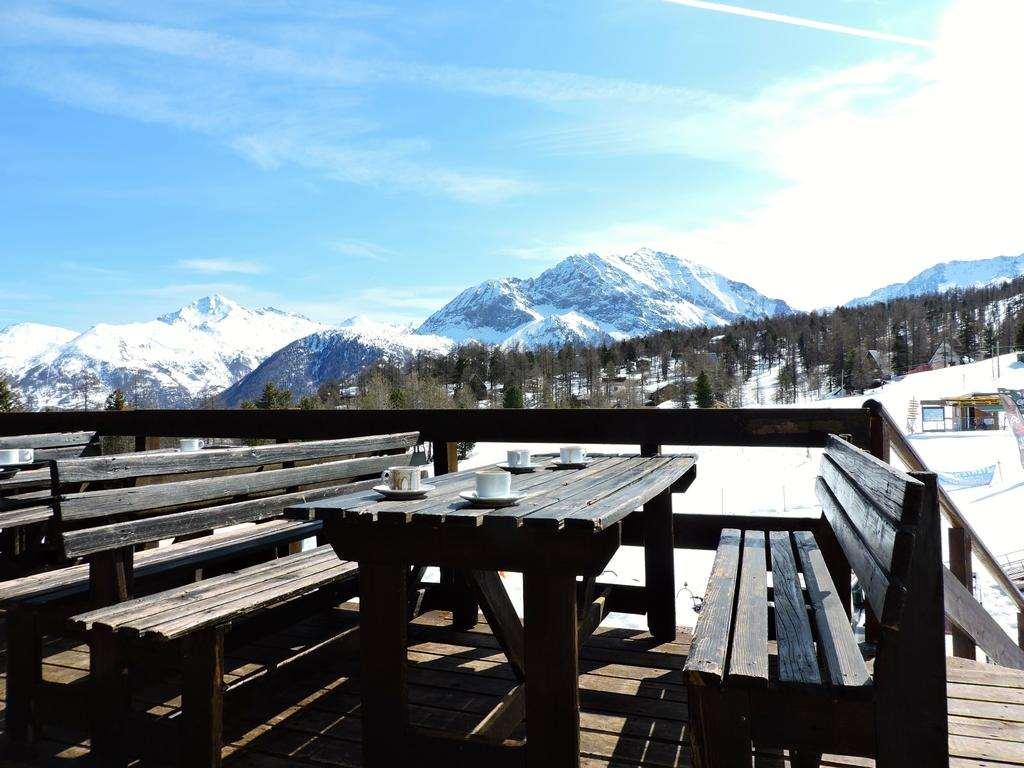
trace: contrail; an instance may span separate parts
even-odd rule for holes
[[[930,41],[882,32],[764,11],[702,0],[663,0],[664,2],[701,9],[813,29],[912,46],[928,48],[934,47],[934,43]]]

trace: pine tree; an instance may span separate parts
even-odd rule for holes
[[[298,401],[298,408],[301,410],[314,410],[323,409],[325,406],[318,396],[312,395],[305,395]]]
[[[505,386],[504,391],[502,407],[508,409],[520,409],[524,408],[524,402],[523,393],[519,386],[514,383],[510,383]]]
[[[977,350],[977,343],[978,339],[976,326],[973,318],[969,312],[963,312],[961,322],[958,334],[958,339],[961,354],[967,357],[975,357]]]
[[[697,377],[695,389],[695,401],[698,408],[708,408],[712,407],[714,403],[714,399],[709,378],[706,372],[702,369]]]
[[[244,409],[275,410],[289,409],[292,405],[292,395],[291,391],[282,389],[272,382],[268,382],[265,386],[261,395],[256,401],[245,401],[240,405]]]
[[[9,413],[20,409],[20,404],[16,393],[9,384],[6,379],[0,378],[0,413]]]
[[[127,410],[128,406],[126,397],[123,391],[119,388],[112,391],[106,399],[104,409],[108,411],[122,411]]]
[[[1024,351],[1024,317],[1022,317],[1015,334],[1014,339],[1014,346],[1016,351]]]
[[[899,375],[904,375],[909,371],[910,365],[910,353],[908,344],[902,326],[898,324],[894,324],[892,330],[892,369],[894,374]]]

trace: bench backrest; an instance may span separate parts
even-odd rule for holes
[[[898,629],[906,599],[908,581],[914,549],[915,533],[922,511],[924,484],[918,480],[852,445],[841,438],[830,435],[822,460],[816,490],[824,515],[862,588],[867,602],[882,625],[891,629]]]
[[[64,555],[71,558],[212,530],[219,527],[277,517],[286,506],[335,494],[354,480],[375,476],[388,466],[410,463],[408,449],[418,443],[418,432],[354,438],[207,450],[187,453],[158,451],[100,457],[58,460],[51,463],[55,529]]]
[[[100,449],[99,441],[95,432],[65,432],[61,433],[48,433],[0,437],[0,449],[29,448],[34,449],[36,463],[54,460],[99,454]]]

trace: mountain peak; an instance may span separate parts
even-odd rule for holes
[[[702,325],[720,325],[742,317],[765,317],[792,311],[784,302],[767,298],[744,284],[729,279],[704,266],[648,247],[626,255],[588,253],[570,255],[532,279],[507,278],[487,281],[467,289],[424,322],[418,332],[438,334],[462,341],[471,339],[496,344],[508,342],[534,346],[630,337],[664,329]]]
[[[229,298],[217,293],[213,293],[195,300],[174,312],[162,316],[158,319],[169,324],[175,322],[182,321],[194,324],[222,319],[232,312],[243,309],[241,305]]]

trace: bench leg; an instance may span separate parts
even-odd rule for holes
[[[16,743],[26,743],[34,738],[36,727],[34,720],[34,696],[41,679],[42,663],[41,638],[38,633],[34,614],[31,609],[15,607],[8,611],[6,619],[6,669],[7,673],[6,692],[7,699],[5,716],[6,730],[10,739]]]
[[[694,768],[749,768],[754,764],[749,715],[749,703],[743,694],[700,686],[688,686],[689,725]]]
[[[645,558],[645,580],[647,597],[649,630],[655,638],[664,641],[674,640],[676,632],[673,523],[672,518],[672,494],[670,490],[666,490],[647,502],[643,509]]]
[[[221,629],[205,629],[185,639],[183,647],[183,685],[182,698],[181,767],[186,768],[220,768],[223,728],[223,678],[224,634]]]
[[[92,704],[90,741],[92,754],[96,765],[106,768],[119,768],[126,764],[123,733],[123,726],[130,709],[130,689],[125,660],[117,637],[111,630],[96,626],[90,632],[90,685],[93,699]]]

